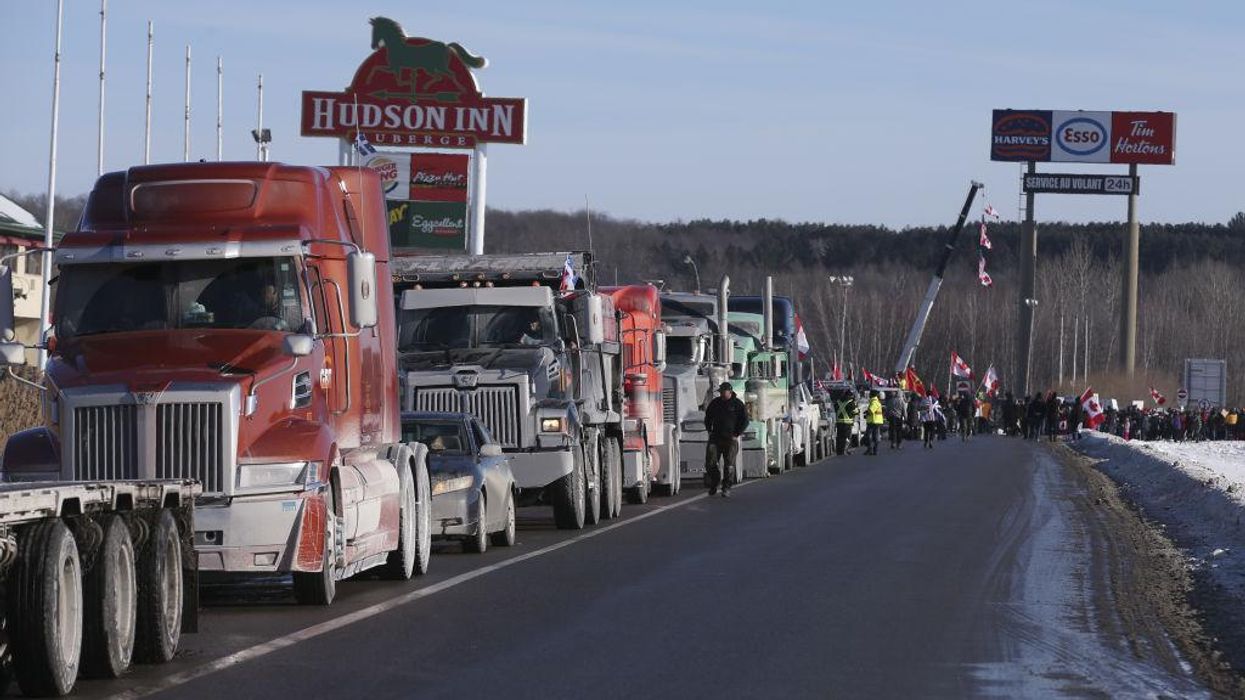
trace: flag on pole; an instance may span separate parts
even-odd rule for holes
[[[832,380],[837,382],[843,380],[843,374],[841,366],[836,362],[833,366],[831,378]]]
[[[954,376],[965,379],[973,379],[974,377],[972,370],[962,358],[954,351],[951,352],[951,372]]]
[[[923,383],[912,367],[908,367],[905,374],[906,388],[921,397],[926,397],[926,390]]]
[[[879,381],[878,377],[870,372],[865,368],[862,367],[861,371],[862,371],[864,378],[871,386],[875,386],[879,385]]]
[[[995,219],[999,219],[1000,217],[999,213],[994,209],[992,205],[986,204],[983,212],[983,216],[987,216]]]
[[[1096,394],[1094,394],[1091,386],[1084,391],[1080,398],[1080,402],[1083,418],[1082,423],[1086,428],[1094,429],[1103,422],[1104,418],[1102,409]]]
[[[377,152],[376,148],[372,146],[366,137],[361,132],[356,135],[353,145],[356,151],[362,156],[366,156],[374,154]]]
[[[1158,406],[1163,406],[1166,402],[1166,398],[1160,393],[1151,385],[1150,392],[1152,398]]]
[[[988,396],[992,396],[996,394],[1000,384],[998,376],[994,366],[990,364],[984,378],[982,386]]]
[[[565,260],[560,283],[560,291],[564,293],[573,291],[576,287],[578,278],[574,270],[572,257],[569,253]]]
[[[800,359],[805,359],[810,349],[810,345],[799,316],[795,313],[795,343]]]

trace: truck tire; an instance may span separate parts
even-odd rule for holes
[[[421,576],[427,574],[429,569],[432,550],[431,497],[431,483],[426,461],[417,459],[414,472],[416,491],[416,498],[418,502],[418,514],[415,519],[416,531],[416,542],[415,575]]]
[[[471,537],[463,540],[463,550],[467,553],[483,554],[488,550],[489,538],[487,534],[488,512],[486,497],[483,490],[481,490],[477,508],[477,524],[476,533]]]
[[[514,497],[512,493],[508,493],[505,505],[506,511],[505,527],[501,530],[490,534],[491,543],[496,546],[505,547],[513,547],[516,542],[516,517]]]
[[[181,633],[183,601],[183,581],[181,539],[174,515],[170,509],[165,508],[160,511],[143,552],[138,556],[137,575],[137,621],[134,659],[141,663],[163,663],[172,659],[177,650]]]
[[[606,483],[606,489],[605,500],[608,505],[606,511],[608,518],[615,518],[621,516],[622,496],[622,478],[621,453],[617,439],[613,437],[607,437],[602,442],[602,460]]]
[[[6,610],[0,607],[0,696],[6,696],[13,676],[12,651],[8,633],[8,619]],[[0,583],[0,600],[4,599],[4,587]]]
[[[84,598],[83,643],[81,673],[86,678],[117,678],[130,667],[134,653],[137,619],[137,583],[135,550],[124,518],[113,516],[104,523],[103,537],[93,568],[84,576]]]
[[[804,449],[793,456],[793,462],[796,467],[803,467],[807,466],[809,462],[808,457],[809,452],[812,448],[811,444],[806,442]]]
[[[9,637],[15,659],[14,670],[21,691],[28,696],[64,695],[73,688],[79,670],[82,633],[82,607],[81,568],[75,541],[65,524],[59,520],[46,520],[27,526],[19,535],[19,556],[9,580]]]
[[[556,525],[559,529],[578,530],[584,528],[586,513],[586,495],[584,466],[579,449],[574,454],[572,472],[551,485],[553,506]]]
[[[601,495],[599,488],[602,472],[600,459],[595,449],[590,455],[589,450],[584,450],[584,454],[586,470],[585,487],[585,501],[586,505],[585,520],[586,524],[593,525],[598,524],[602,518]]]
[[[336,557],[333,532],[335,515],[332,488],[325,491],[326,517],[325,540],[321,570],[317,572],[296,572],[292,574],[294,596],[298,604],[324,606],[331,604],[335,596],[336,582]]]
[[[399,535],[398,547],[389,553],[382,573],[384,577],[393,580],[410,580],[416,571],[418,527],[419,508],[413,476],[408,468],[403,468],[400,488]]]
[[[599,497],[602,520],[608,520],[615,517],[614,504],[612,462],[609,455],[613,444],[611,439],[603,436],[598,442],[598,461],[600,465],[600,480]]]
[[[671,469],[673,485],[672,486],[672,495],[677,495],[681,490],[681,472],[682,468],[681,455],[681,448],[676,440],[673,445],[671,452],[672,456],[672,462]]]

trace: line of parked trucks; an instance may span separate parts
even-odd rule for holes
[[[830,418],[810,393],[808,367],[799,355],[794,304],[767,285],[760,296],[732,296],[725,275],[714,293],[673,293],[648,284],[598,287],[590,253],[459,256],[392,255],[380,182],[369,169],[293,167],[269,162],[140,166],[98,179],[79,224],[50,254],[56,266],[55,296],[42,383],[44,425],[12,435],[5,448],[0,489],[0,577],[4,620],[0,684],[12,674],[26,695],[67,694],[78,676],[117,677],[134,661],[166,662],[196,621],[199,576],[288,573],[293,596],[302,604],[329,604],[338,581],[370,569],[399,580],[427,572],[432,545],[434,484],[426,442],[403,438],[403,412],[470,414],[481,451],[508,460],[515,487],[503,496],[512,527],[514,506],[548,505],[559,528],[574,529],[619,516],[623,504],[678,493],[685,480],[703,476],[706,435],[702,410],[714,386],[729,381],[749,410],[740,463],[745,477],[765,477],[828,455]],[[9,280],[0,278],[0,331],[12,329],[11,290]],[[0,361],[21,365],[26,347],[0,341]]]

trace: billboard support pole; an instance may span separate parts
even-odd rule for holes
[[[472,181],[470,205],[470,222],[468,238],[468,254],[473,255],[484,255],[484,234],[486,195],[486,171],[487,143],[476,143],[472,160]]]
[[[1139,262],[1139,243],[1140,233],[1137,215],[1137,189],[1135,186],[1133,192],[1128,195],[1127,249],[1123,279],[1123,297],[1121,323],[1121,349],[1120,362],[1124,371],[1130,379],[1134,376],[1137,326]],[[1129,176],[1135,183],[1137,178],[1137,164],[1129,164]]]
[[[1019,319],[1017,326],[1017,353],[1020,360],[1016,365],[1017,379],[1016,385],[1020,388],[1019,396],[1026,396],[1030,394],[1029,373],[1035,310],[1035,287],[1037,248],[1037,236],[1035,220],[1035,196],[1033,191],[1025,192],[1025,218],[1022,224],[1022,240],[1019,265],[1021,273],[1021,280],[1018,303]],[[1027,166],[1027,174],[1032,175],[1036,174],[1036,162],[1030,161]]]

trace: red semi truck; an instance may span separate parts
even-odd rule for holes
[[[400,443],[394,305],[390,280],[388,234],[380,180],[371,169],[295,167],[268,163],[205,163],[143,166],[99,177],[77,230],[66,235],[54,254],[58,272],[44,387],[45,426],[12,435],[5,449],[3,469],[6,480],[61,480],[196,479],[203,487],[194,514],[194,540],[201,572],[290,573],[299,603],[329,604],[338,580],[377,566],[399,580],[426,571],[430,549],[430,488],[423,445]],[[3,357],[20,363],[18,348],[1,347]]]
[[[679,437],[677,424],[666,421],[666,413],[663,408],[663,371],[665,367],[665,332],[661,317],[661,301],[658,289],[650,284],[602,288],[602,292],[610,295],[619,314],[620,336],[623,348],[624,444],[623,476],[628,498],[633,503],[644,503],[650,491],[665,495],[675,495],[680,489]]]

